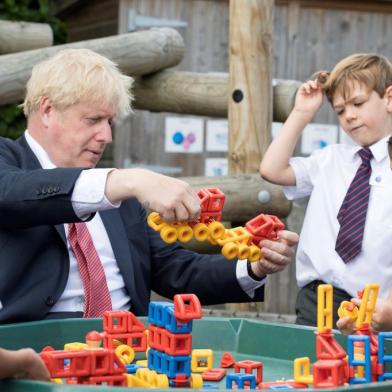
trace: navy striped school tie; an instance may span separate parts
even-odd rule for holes
[[[369,148],[362,148],[358,153],[363,161],[357,171],[355,176],[350,185],[339,211],[337,218],[340,225],[340,229],[337,237],[335,249],[344,262],[347,263],[360,253],[361,250],[370,192],[370,186],[369,181],[371,174],[371,168],[370,161],[373,156]]]

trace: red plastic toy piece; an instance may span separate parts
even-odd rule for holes
[[[209,370],[202,373],[202,379],[205,381],[220,381],[226,374],[226,370],[224,369],[217,368],[213,368]]]
[[[224,352],[221,359],[220,366],[223,368],[230,368],[234,366],[235,360],[232,354],[228,352]]]
[[[242,369],[248,374],[253,374],[253,372],[256,368],[256,383],[258,384],[262,382],[263,367],[263,363],[261,362],[254,361],[250,360],[242,360],[244,361],[235,362],[234,367],[234,373],[241,373],[241,369]]]
[[[264,382],[257,385],[257,388],[261,390],[267,389],[271,389],[271,387],[278,387],[274,389],[279,389],[279,387],[283,387],[281,389],[288,386],[290,389],[290,387],[296,389],[304,389],[308,388],[308,385],[306,384],[299,383],[292,380],[282,381],[284,380],[276,380],[278,381],[268,382]]]
[[[324,360],[343,359],[347,355],[343,348],[339,344],[335,339],[333,335],[332,331],[327,329],[322,333],[317,333],[316,340],[316,356],[318,360]]]
[[[100,347],[102,343],[103,337],[100,333],[94,330],[87,333],[85,338],[86,342],[87,345],[91,348],[98,348]]]
[[[198,319],[202,318],[202,311],[200,302],[197,296],[193,294],[178,294],[174,296],[174,316],[176,320],[182,323],[186,323],[194,319]]]
[[[278,235],[278,231],[283,230],[285,227],[284,223],[282,222],[274,215],[261,214],[246,222],[245,226],[248,231],[252,236],[252,242],[257,246],[261,240],[265,239],[269,239],[273,240],[277,239]]]
[[[128,332],[128,319],[129,311],[105,311],[103,315],[103,328],[106,333],[113,334],[124,333]]]
[[[344,385],[345,381],[345,362],[342,360],[317,360],[313,365],[313,386],[316,388],[327,388],[336,387]]]

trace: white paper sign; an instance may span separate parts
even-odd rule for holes
[[[207,158],[205,161],[205,176],[226,176],[228,173],[228,160],[225,158]]]
[[[204,120],[199,118],[187,117],[166,117],[165,122],[165,151],[173,153],[199,153],[203,152],[204,136],[203,132]]]
[[[338,125],[312,123],[306,126],[303,132],[301,142],[301,152],[304,154],[311,154],[314,150],[326,147],[327,145],[334,144],[338,142]]]
[[[228,149],[228,121],[222,119],[220,120],[207,120],[206,129],[207,134],[206,139],[206,151],[221,151],[226,152]]]

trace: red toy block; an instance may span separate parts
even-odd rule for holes
[[[192,349],[192,336],[190,333],[186,334],[176,334],[166,331],[162,338],[163,351],[168,354],[172,355],[179,356],[191,355]]]
[[[175,378],[171,379],[171,381],[175,383],[175,387],[179,388],[183,387],[189,387],[190,381],[190,379],[183,374],[177,374]]]
[[[332,331],[327,329],[322,333],[317,333],[316,340],[316,356],[318,360],[324,360],[341,359],[345,358],[347,354],[344,350],[335,339],[333,335]]]
[[[280,387],[285,387],[287,386],[296,389],[307,389],[309,385],[305,384],[299,383],[292,380],[282,381],[284,380],[276,380],[278,381],[268,382],[264,382],[257,385],[257,389],[261,389],[262,390],[266,389],[270,389],[270,387],[277,387],[276,390]]]
[[[186,323],[194,319],[198,319],[202,318],[202,311],[200,302],[197,296],[193,294],[178,294],[174,296],[174,316],[176,320],[182,323]]]
[[[156,350],[160,351],[164,351],[164,344],[163,339],[164,341],[164,336],[166,335],[167,331],[166,329],[150,324],[149,329],[149,343],[150,347]]]
[[[218,188],[201,188],[198,192],[198,194],[200,201],[202,212],[221,212],[224,206],[225,196],[223,192]]]
[[[129,311],[105,311],[103,315],[103,328],[106,333],[113,334],[124,333],[128,332],[128,321]]]
[[[345,361],[338,359],[332,360],[320,360],[316,361],[313,365],[313,386],[316,388],[328,388],[342,386],[346,382],[345,375]]]
[[[355,333],[357,335],[365,336],[369,336],[370,340],[370,352],[371,356],[376,355],[378,355],[378,339],[377,337],[371,328],[368,323],[363,323],[362,327],[358,328]]]
[[[203,212],[200,214],[199,221],[202,223],[209,223],[213,221],[221,222],[222,214],[221,212]]]
[[[230,368],[234,366],[235,360],[232,354],[228,352],[224,352],[221,359],[220,366],[223,368]]]
[[[91,356],[89,350],[76,351],[64,350],[60,350],[56,351],[51,351],[41,352],[40,356],[48,369],[52,379],[53,378],[79,377],[89,376],[91,372]],[[70,363],[69,367],[64,367],[66,359],[70,359]]]
[[[97,376],[106,375],[111,373],[113,359],[113,355],[110,355],[111,351],[103,349],[101,350],[92,350],[90,356],[91,354],[91,367],[90,376]]]
[[[105,376],[93,376],[88,378],[88,380],[87,384],[92,385],[100,385],[104,383],[105,385],[116,386],[127,386],[127,378],[123,375],[107,375]]]
[[[202,373],[202,379],[205,381],[220,381],[226,374],[226,370],[224,369],[217,368],[213,368],[209,370]]]
[[[127,332],[132,332],[130,333],[139,332],[143,332],[147,329],[145,325],[143,324],[141,320],[136,317],[132,312],[128,312],[128,323]]]
[[[244,361],[235,362],[234,367],[234,373],[241,373],[241,369],[245,370],[245,373],[249,374],[253,374],[253,372],[256,368],[256,383],[258,384],[262,382],[263,367],[263,363],[261,362],[254,361],[248,360],[242,360]]]
[[[119,345],[114,342],[115,339],[121,342],[121,344],[125,344],[133,348],[134,352],[139,352],[146,351],[147,347],[147,337],[146,333],[142,332],[129,333],[109,334],[104,331],[104,348],[114,349]]]
[[[251,234],[254,237],[252,241],[257,245],[261,240],[266,238],[272,240],[277,239],[278,235],[278,231],[285,229],[285,225],[274,215],[261,214],[248,221],[245,225],[246,228]]]

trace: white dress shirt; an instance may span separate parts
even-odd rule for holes
[[[380,283],[380,296],[385,296],[392,285],[392,173],[387,152],[387,138],[384,138],[369,148],[373,154],[371,162],[372,172],[369,183],[371,188],[361,253],[345,265],[335,250],[335,244],[340,226],[337,220],[337,215],[349,186],[362,160],[357,153],[362,147],[342,144],[329,146],[323,149],[315,151],[309,158],[295,157],[289,161],[296,175],[296,186],[283,188],[288,200],[310,195],[297,250],[296,270],[298,286],[302,287],[313,280],[321,280],[344,290],[354,297],[368,283]]]
[[[113,309],[130,309],[130,298],[126,290],[124,282],[116,261],[111,244],[102,221],[98,212],[91,221],[86,222],[94,244],[104,269],[112,302]],[[104,193],[107,175],[112,169],[90,169],[82,171],[75,185],[71,198],[72,205],[77,216],[81,219],[86,219],[92,213],[119,207],[121,203],[114,205],[109,202]],[[75,256],[70,246],[67,237],[67,243],[70,262],[70,272],[64,292],[56,303],[51,309],[52,312],[83,311],[84,301],[84,293],[82,281]],[[242,289],[252,298],[256,289],[262,286],[266,280],[256,281],[247,275],[247,260],[238,260],[236,270],[236,277]],[[51,169],[56,167],[40,144],[26,130],[25,135],[28,144],[44,169]],[[68,225],[65,223],[65,231],[68,238]]]

